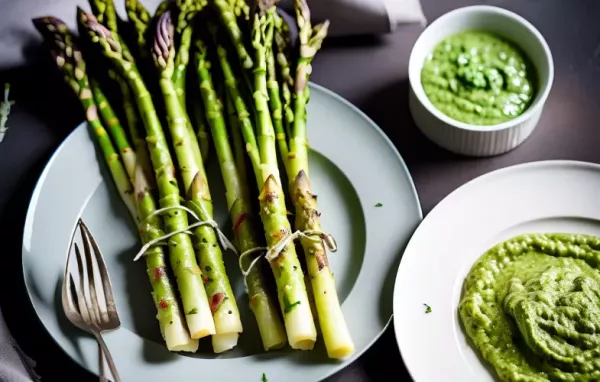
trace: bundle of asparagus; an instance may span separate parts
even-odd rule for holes
[[[211,335],[214,352],[222,352],[235,347],[243,330],[240,315],[224,263],[223,248],[237,252],[249,299],[265,351],[289,344],[294,349],[311,350],[317,340],[317,321],[330,358],[345,358],[355,350],[343,316],[325,249],[335,250],[335,240],[321,230],[316,198],[311,189],[308,173],[308,145],[306,135],[306,109],[311,62],[327,34],[328,22],[312,27],[306,0],[295,0],[296,18],[299,34],[299,50],[294,49],[286,22],[276,13],[276,1],[258,0],[249,5],[245,0],[165,0],[152,16],[137,0],[125,0],[128,21],[119,20],[112,0],[90,0],[94,14],[78,9],[79,38],[69,31],[63,22],[50,16],[34,20],[65,78],[81,102],[120,195],[140,229],[143,246],[139,254],[146,262],[161,332],[170,351],[196,351],[199,339]],[[213,218],[213,206],[205,166],[211,152],[219,163],[234,234],[232,246]],[[263,236],[256,233],[252,190],[257,196]],[[294,241],[299,238],[306,260],[306,277],[299,260]],[[285,197],[286,189],[294,206],[295,222],[290,222]],[[284,187],[279,169],[279,159],[290,182]],[[247,162],[251,165],[256,187],[247,178]],[[269,278],[275,279],[276,295],[270,292]],[[263,262],[269,264],[270,272],[264,273]],[[132,38],[119,30],[128,27]],[[126,121],[127,133],[120,121]]]

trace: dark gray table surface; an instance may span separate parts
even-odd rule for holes
[[[429,23],[452,8],[479,3],[501,6],[521,14],[535,25],[546,38],[554,55],[555,73],[554,85],[538,128],[522,146],[506,155],[484,159],[465,158],[450,154],[434,146],[417,131],[408,112],[407,97],[408,90],[407,65],[411,48],[422,30],[420,26],[407,26],[388,36],[330,40],[314,62],[313,80],[340,94],[363,110],[382,127],[395,144],[407,163],[416,184],[425,215],[449,193],[464,183],[488,171],[515,164],[546,159],[567,159],[600,162],[600,24],[596,21],[600,11],[600,2],[580,0],[502,0],[477,2],[466,0],[421,0]],[[21,240],[23,223],[31,192],[39,175],[51,153],[74,127],[83,119],[78,105],[51,67],[39,57],[39,47],[26,47],[32,62],[31,67],[0,73],[0,83],[10,79],[14,84],[14,95],[18,102],[10,119],[11,128],[0,148],[0,242],[2,246],[3,272],[0,283],[3,292],[0,303],[11,331],[26,352],[39,362],[38,371],[46,381],[64,380],[93,381],[93,377],[69,359],[49,337],[31,309],[23,284],[21,272]],[[401,360],[391,325],[379,341],[357,361],[330,379],[335,382],[410,380]]]

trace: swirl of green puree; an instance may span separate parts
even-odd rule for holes
[[[465,31],[451,36],[439,43],[425,60],[421,75],[421,80],[424,91],[428,98],[437,109],[452,119],[474,125],[495,125],[512,119],[524,113],[531,104],[535,95],[537,75],[533,66],[519,47],[505,39],[492,33],[481,31]]]
[[[465,281],[463,297],[459,305],[459,313],[466,332],[483,358],[493,365],[501,381],[535,382],[558,381],[587,382],[600,381],[600,237],[576,234],[529,234],[515,237],[490,249],[476,261]]]

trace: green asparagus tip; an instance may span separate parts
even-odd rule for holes
[[[294,0],[294,7],[296,11],[297,17],[302,19],[302,21],[310,22],[310,10],[309,8],[306,0]],[[304,25],[304,22],[303,22],[298,26],[301,27]]]
[[[316,50],[320,49],[321,44],[324,39],[326,38],[328,31],[329,26],[330,24],[329,20],[324,21],[324,22],[317,25],[313,28],[313,34],[309,43],[309,45],[313,46]]]

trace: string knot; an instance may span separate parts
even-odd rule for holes
[[[145,244],[138,252],[134,258],[135,262],[141,257],[154,245],[177,234],[181,233],[192,234],[189,230],[200,226],[207,225],[211,226],[215,231],[222,248],[230,250],[237,254],[237,251],[232,243],[220,229],[217,222],[212,219],[202,219],[193,211],[187,207],[179,205],[181,206],[174,206],[161,208],[154,211],[141,221],[138,225],[139,228],[146,224],[148,219],[155,216],[171,210],[184,210],[198,221],[183,229],[174,231],[152,240]]]
[[[239,257],[239,267],[244,277],[244,281],[246,284],[246,278],[259,260],[263,257],[268,261],[271,262],[280,257],[285,247],[298,238],[301,237],[318,242],[322,242],[330,252],[337,252],[337,243],[332,235],[318,230],[310,230],[304,231],[296,230],[298,231],[288,233],[284,236],[274,245],[270,248],[264,247],[258,247],[252,248],[242,253]],[[256,257],[250,264],[246,270],[243,268],[243,259],[247,256],[257,252],[265,252],[264,254]]]

